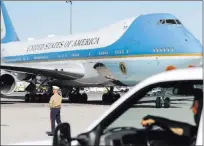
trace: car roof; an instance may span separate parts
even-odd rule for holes
[[[187,80],[203,80],[202,71],[202,67],[192,67],[194,68],[177,69],[160,73],[152,76],[146,79],[139,83],[135,86],[128,92],[122,96],[122,97],[112,104],[108,110],[96,120],[87,128],[87,131],[89,131],[96,127],[100,122],[116,108],[130,97],[136,92],[141,89],[151,84],[155,84],[155,83],[172,81]]]

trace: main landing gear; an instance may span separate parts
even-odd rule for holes
[[[25,102],[26,102],[30,103],[28,102],[42,103],[47,102],[45,103],[49,102],[50,99],[53,94],[52,91],[52,87],[46,86],[44,87],[46,87],[46,91],[43,91],[40,89],[44,83],[51,80],[51,78],[46,78],[43,80],[42,81],[38,87],[39,88],[36,88],[36,84],[37,80],[36,78],[33,78],[31,82],[26,88],[25,91],[26,89],[27,93],[25,96]]]
[[[36,92],[27,93],[25,96],[25,102],[40,103],[45,103],[49,102],[50,99],[53,94],[51,91],[53,90],[51,90],[45,93],[34,93]],[[79,93],[79,89],[73,90],[67,89],[66,91],[62,91],[62,96],[65,97],[69,97],[69,101],[72,103],[86,103],[88,99],[88,97],[86,93]]]
[[[156,103],[156,108],[162,108],[160,107],[164,106],[164,108],[169,108],[171,104],[170,98],[165,96],[166,92],[167,89],[163,89],[163,95],[156,98],[155,105]]]
[[[49,95],[49,93],[39,94],[33,93],[29,93],[25,95],[25,102],[30,103],[43,103],[47,102],[45,103],[49,102],[51,96],[52,96],[51,92]]]
[[[102,97],[102,101],[105,103],[112,103],[119,99],[120,98],[120,94],[116,93],[114,93],[113,89],[114,91],[114,87],[110,87],[110,91],[109,89],[108,92],[103,94]]]
[[[82,93],[82,94],[78,91],[80,91],[78,87],[77,89],[72,91],[72,92],[69,93],[69,101],[71,102],[82,103],[86,103],[88,99],[88,97],[86,93]]]

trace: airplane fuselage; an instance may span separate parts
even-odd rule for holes
[[[149,14],[125,20],[94,32],[85,34],[73,35],[62,37],[54,37],[28,41],[26,42],[13,42],[2,45],[2,61],[6,64],[23,64],[31,66],[36,66],[55,69],[63,71],[84,72],[84,77],[74,80],[64,80],[63,82],[60,80],[56,80],[55,83],[64,86],[78,86],[83,87],[87,86],[91,87],[100,86],[111,85],[108,76],[118,81],[123,85],[132,86],[150,76],[166,70],[171,67],[180,68],[185,68],[192,65],[200,65],[202,54],[202,46],[192,34],[179,22],[177,18],[169,14]]]

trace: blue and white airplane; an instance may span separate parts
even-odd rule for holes
[[[202,47],[200,43],[184,26],[175,16],[165,13],[159,13],[142,15],[124,20],[95,31],[82,34],[62,36],[57,36],[22,42],[18,38],[3,2],[1,2],[1,6],[3,22],[1,30],[1,63],[0,67],[2,72],[0,79],[1,94],[6,95],[10,94],[15,91],[16,81],[26,81],[31,83],[27,88],[30,94],[25,95],[25,101],[38,100],[37,95],[33,94],[36,88],[34,84],[38,83],[50,86],[55,85],[60,87],[64,90],[71,91],[76,88],[75,92],[68,92],[70,101],[87,101],[87,96],[85,93],[81,94],[78,92],[78,88],[89,87],[103,87],[126,86],[133,86],[149,76],[171,69],[180,68],[185,68],[191,66],[199,66],[202,60]],[[114,98],[119,98],[120,95],[113,93],[112,89],[103,95],[103,101],[114,100]]]

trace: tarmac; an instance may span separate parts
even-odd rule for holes
[[[50,130],[50,111],[48,103],[26,103],[21,99],[1,99],[1,145],[5,145],[15,143],[27,141],[48,140],[52,140],[52,138],[45,133]],[[152,97],[149,97],[144,100],[136,107],[134,107],[127,111],[127,113],[122,116],[109,127],[120,126],[134,126],[138,128],[141,128],[140,122],[143,117],[149,114],[158,115],[179,120],[184,120],[193,123],[193,118],[190,109],[191,103],[187,100],[183,100],[183,97],[178,100],[172,101],[172,107],[168,109],[156,109]],[[64,103],[61,112],[61,118],[62,122],[69,122],[71,126],[71,132],[72,136],[75,136],[81,132],[82,132],[95,120],[104,112],[111,106],[109,105],[103,105],[100,100],[102,95],[97,93],[98,94],[88,94],[89,98],[89,102],[86,104],[82,104]],[[20,94],[24,93],[14,93],[20,97],[24,97]]]

